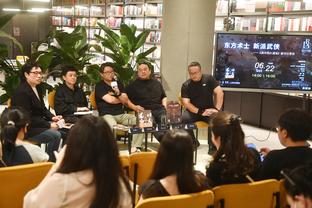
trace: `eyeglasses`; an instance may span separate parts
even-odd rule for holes
[[[108,72],[103,72],[103,74],[114,74],[114,71],[110,71]]]
[[[39,71],[34,71],[32,72],[32,71],[28,73],[32,73],[37,76],[40,75],[44,74],[43,73]]]

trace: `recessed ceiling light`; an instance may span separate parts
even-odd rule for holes
[[[20,12],[21,10],[22,9],[14,8],[4,8],[1,10],[5,11],[16,12]]]

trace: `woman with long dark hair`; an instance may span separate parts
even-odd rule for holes
[[[89,207],[96,208],[100,207],[113,208],[119,207],[124,208],[132,207],[131,191],[128,181],[125,177],[122,170],[119,158],[119,151],[112,132],[109,126],[102,118],[92,116],[88,116],[80,119],[71,129],[68,138],[67,143],[60,153],[55,164],[38,187],[29,192],[24,199],[24,207],[73,207],[77,208],[82,207]]]
[[[36,162],[40,162],[47,161],[49,157],[40,147],[24,141],[24,138],[27,131],[27,126],[29,121],[25,113],[18,109],[5,109],[2,114],[0,124],[1,128],[0,139],[1,139],[3,156],[2,157],[4,165],[10,166],[15,165],[26,164]]]
[[[259,153],[253,148],[248,148],[245,144],[245,136],[240,124],[240,118],[236,115],[231,113],[225,112],[220,112],[213,116],[210,125],[212,129],[212,140],[217,148],[217,150],[213,157],[213,161],[210,163],[206,173],[209,183],[209,185],[214,186],[225,184],[238,183],[242,183],[251,181],[258,178],[257,172],[260,167],[261,162]]]
[[[184,130],[173,130],[166,133],[162,139],[153,171],[151,175],[150,180],[143,184],[140,192],[143,199],[151,197],[164,196],[199,192],[208,189],[207,181],[204,175],[193,168],[193,149],[191,136]]]

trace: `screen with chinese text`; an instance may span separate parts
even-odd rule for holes
[[[227,33],[216,33],[216,40],[215,63],[214,72],[214,76],[220,83],[221,87],[238,88],[263,89],[299,91],[311,91],[312,87],[312,36],[306,35],[288,35],[266,34],[249,34]]]

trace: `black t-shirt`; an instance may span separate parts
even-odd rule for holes
[[[196,107],[201,109],[214,108],[213,96],[213,92],[216,87],[220,85],[218,83],[211,75],[203,74],[201,80],[197,82],[195,82],[190,79],[183,83],[181,90],[181,97],[184,98],[189,98],[191,103]]]
[[[117,104],[113,104],[109,103],[102,99],[104,95],[108,94],[108,93],[113,95],[114,97],[114,92],[111,86],[104,82],[105,81],[100,81],[100,82],[96,84],[95,90],[95,94],[96,102],[99,113],[100,116],[107,115],[105,114],[116,115],[123,114],[124,112],[123,106],[121,103]],[[117,82],[120,93],[123,93],[124,91],[123,85],[118,80]]]
[[[265,158],[262,165],[261,176],[262,179],[270,179],[272,178],[277,179],[281,179],[280,171],[284,169],[293,169],[301,165],[303,165],[310,161],[312,161],[312,149],[308,147],[303,146],[301,147],[288,147],[284,149],[278,150],[274,150],[270,151],[268,155]]]
[[[164,90],[160,82],[154,79],[144,80],[137,79],[129,85],[126,89],[126,92],[129,98],[134,104],[139,105],[143,107],[147,110],[153,110],[158,109],[163,107],[162,103],[162,99],[166,97],[165,91]]]

